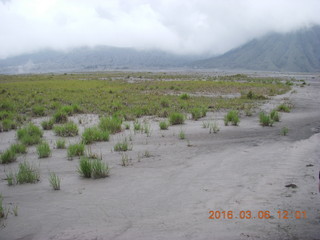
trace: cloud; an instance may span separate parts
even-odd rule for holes
[[[262,36],[270,31],[283,33],[320,23],[320,0],[271,0],[267,1],[245,0],[112,0],[105,1],[101,0],[67,0],[0,0],[0,58],[47,48],[62,50],[83,46],[89,46],[104,45],[122,47],[133,47],[139,49],[158,49],[180,54],[219,54],[238,46],[254,38]]]

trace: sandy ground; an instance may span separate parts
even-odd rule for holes
[[[168,131],[159,131],[158,119],[148,119],[151,126],[151,136],[127,130],[112,137],[109,142],[98,143],[90,145],[92,152],[101,153],[104,159],[111,167],[110,177],[105,179],[91,180],[81,178],[77,173],[78,159],[67,161],[66,150],[54,149],[51,157],[44,159],[37,159],[35,147],[30,147],[27,155],[19,157],[16,163],[0,166],[0,192],[4,196],[4,207],[18,206],[18,217],[9,212],[8,219],[1,220],[0,239],[44,240],[99,239],[270,239],[320,239],[320,197],[318,191],[318,174],[320,167],[320,77],[304,76],[310,85],[303,88],[297,88],[297,92],[276,97],[260,108],[271,109],[288,97],[295,107],[291,113],[282,113],[281,122],[272,127],[259,127],[257,113],[250,117],[242,116],[239,127],[223,125],[223,112],[208,113],[207,117],[198,121],[188,120],[183,126],[171,126]],[[13,186],[7,186],[5,171],[17,169],[19,163],[25,159],[35,163],[41,170],[41,179],[39,183]],[[132,140],[133,150],[126,153],[131,159],[129,167],[121,167],[121,154],[112,151],[114,144],[125,137]],[[307,219],[280,219],[277,212],[285,210],[290,212],[306,211]],[[15,132],[0,133],[0,150],[2,151],[15,141]],[[61,178],[61,191],[51,190],[48,180],[49,171],[55,171]],[[80,130],[97,122],[99,116],[91,115],[73,117],[75,123],[82,119]],[[234,219],[208,219],[210,211],[233,211]],[[202,121],[207,121],[215,119],[221,128],[218,134],[209,134],[209,130],[202,127]],[[45,131],[45,137],[53,147],[57,137],[50,131]],[[239,211],[252,211],[253,219],[239,219]],[[271,219],[258,219],[258,211],[270,211]],[[285,126],[289,128],[288,136],[280,136],[280,129]],[[180,140],[178,136],[181,129],[186,133],[186,140]],[[66,142],[77,142],[79,138],[69,138]],[[296,184],[297,188],[286,188],[287,184]],[[34,119],[38,123],[43,119]],[[146,150],[151,156],[145,156]]]

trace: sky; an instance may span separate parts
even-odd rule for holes
[[[93,47],[99,45],[122,47],[130,47],[138,49],[156,49],[178,54],[217,55],[239,46],[252,39],[261,37],[270,32],[284,33],[315,25],[320,23],[320,0],[314,0],[0,0],[0,59],[44,49],[66,50],[84,46]]]

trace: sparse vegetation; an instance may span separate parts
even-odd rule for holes
[[[224,120],[225,126],[228,126],[231,121],[232,125],[237,126],[239,124],[240,120],[238,113],[238,111],[232,110],[230,111],[224,116]]]
[[[160,129],[163,130],[168,130],[169,124],[167,121],[161,121],[159,124]]]
[[[141,131],[142,127],[141,128],[141,124],[137,119],[134,123],[134,131],[136,132]]]
[[[59,149],[65,149],[66,148],[65,143],[66,143],[65,139],[58,139],[56,142],[56,148]]]
[[[20,141],[27,146],[36,144],[40,143],[43,133],[40,129],[40,128],[31,123],[29,123],[26,127],[22,128],[17,131],[17,136]]]
[[[107,164],[98,159],[93,159],[86,157],[81,157],[79,165],[78,171],[80,175],[86,178],[93,178],[95,179],[100,178],[104,178],[108,176],[109,174],[109,168]]]
[[[129,149],[129,145],[127,141],[128,140],[124,140],[124,141],[116,143],[116,145],[114,147],[114,151],[127,151],[131,149]]]
[[[121,130],[122,121],[119,117],[115,116],[111,116],[113,117],[104,117],[100,119],[100,121],[99,125],[100,129],[101,129],[106,132],[107,131],[111,133],[112,134],[116,133],[121,132],[122,128]]]
[[[169,119],[170,124],[173,125],[183,124],[185,119],[184,115],[182,113],[178,113],[177,112],[170,114]]]
[[[103,141],[109,141],[109,132],[106,130],[100,130],[100,129],[96,127],[91,127],[93,128],[86,128],[83,133],[82,136],[82,142],[85,144],[90,144],[94,142]]]
[[[184,140],[186,138],[185,133],[181,128],[179,134],[179,139]]]
[[[71,159],[76,156],[78,156],[79,157],[84,155],[85,147],[86,146],[82,143],[78,143],[76,144],[72,144],[68,146],[67,151],[67,155],[69,159]]]
[[[68,122],[62,125],[58,125],[54,127],[54,131],[57,136],[66,137],[70,137],[77,136],[78,134],[78,129],[77,125],[73,122]]]
[[[282,104],[278,106],[277,109],[278,111],[283,112],[290,112],[291,111],[291,107],[289,105],[285,104]]]
[[[54,191],[55,190],[60,190],[60,186],[61,180],[59,176],[58,176],[53,172],[51,172],[49,176],[49,182],[50,184]]]
[[[39,158],[46,158],[50,156],[51,152],[51,150],[49,144],[47,142],[44,142],[40,143],[37,147],[37,153]]]
[[[260,124],[263,126],[272,126],[274,122],[272,118],[270,117],[271,116],[263,112],[260,112],[259,116]]]

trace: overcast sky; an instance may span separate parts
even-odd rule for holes
[[[315,0],[0,0],[0,58],[35,51],[46,48],[51,48],[61,50],[83,46],[107,45],[121,47],[132,47],[140,49],[158,49],[181,54],[219,54],[238,46],[254,38],[259,37],[271,31],[278,32],[286,32],[320,23],[320,0]]]

